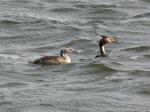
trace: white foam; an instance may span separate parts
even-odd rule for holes
[[[130,59],[136,60],[139,59],[139,56],[134,56],[130,57]]]
[[[20,59],[21,57],[17,55],[4,54],[0,54],[0,58],[1,57],[5,59],[9,59],[7,58],[12,59]]]
[[[25,14],[24,15],[24,16],[38,18],[36,19],[50,20],[55,21],[53,20],[57,21],[62,22],[70,21],[71,19],[71,17],[68,17],[68,18],[61,16],[60,18],[60,14],[58,17],[57,15],[53,16],[49,16],[46,14],[39,14],[31,13],[27,13]]]

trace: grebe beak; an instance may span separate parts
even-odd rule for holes
[[[104,40],[104,43],[118,43],[119,45],[120,41],[119,43],[119,38],[115,37],[116,36],[113,37],[109,36],[101,35],[102,39],[100,40]]]
[[[72,53],[78,53],[78,51],[74,50],[73,49]]]
[[[79,52],[74,49],[69,49],[69,51],[67,52],[72,53],[77,53]]]
[[[110,38],[113,44],[114,43],[120,44],[119,39],[116,37],[112,37]]]
[[[77,53],[81,53],[79,51],[74,50],[71,52],[76,54]]]

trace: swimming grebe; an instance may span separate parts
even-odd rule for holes
[[[45,56],[35,60],[36,61],[31,62],[34,64],[67,64],[71,63],[71,60],[69,56],[67,55],[74,52],[76,52],[73,48],[67,47],[62,47],[60,51],[60,56]]]
[[[101,56],[103,57],[107,56],[106,51],[104,47],[105,44],[112,43],[119,43],[118,38],[117,37],[113,37],[102,35],[101,34],[102,39],[100,39],[99,43],[100,51],[101,55],[98,55],[94,57],[97,58]]]

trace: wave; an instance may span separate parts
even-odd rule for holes
[[[144,55],[145,58],[150,58],[150,55]]]
[[[51,16],[44,14],[39,14],[31,13],[27,13],[23,15],[25,16],[25,17],[37,19],[39,20],[50,21],[54,23],[65,23],[73,19],[72,17],[64,17],[66,18],[55,15]]]
[[[125,50],[130,51],[136,51],[137,52],[142,51],[140,52],[145,51],[146,51],[150,50],[150,46],[140,46],[138,47],[134,47],[125,49]]]
[[[13,102],[11,101],[1,101],[0,104],[1,107],[4,106],[8,105],[6,106],[10,105],[13,105]]]
[[[59,13],[65,12],[64,13],[72,12],[70,13],[75,12],[79,10],[72,8],[68,8],[62,7],[64,8],[55,8],[50,11],[54,12]]]
[[[10,20],[1,20],[0,23],[0,25],[15,25],[21,23],[16,21]]]
[[[26,86],[28,84],[24,83],[14,82],[8,82],[10,83],[1,84],[0,87],[1,88],[14,87]]]
[[[10,54],[0,54],[0,58],[1,57],[5,59],[9,59],[7,58],[12,59],[18,59],[23,58],[21,56]]]
[[[140,83],[142,84],[138,83],[134,85],[133,84],[131,88],[130,88],[126,90],[132,93],[140,94],[145,95],[150,95],[150,84],[146,84],[142,83],[144,84]]]
[[[91,41],[92,40],[83,39],[80,39],[76,40],[72,40],[68,43],[63,46],[69,46],[77,44],[75,45],[79,44],[77,45],[83,45],[81,44],[86,45],[86,44],[89,45],[89,44]]]
[[[112,72],[116,72],[119,71],[105,64],[100,64],[92,63],[87,66],[88,67],[93,69],[94,68],[97,70],[101,70],[99,71],[114,73]]]
[[[149,12],[147,13],[139,14],[135,16],[131,17],[134,18],[141,18],[146,17],[150,17],[150,13]]]

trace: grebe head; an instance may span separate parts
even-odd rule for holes
[[[104,35],[101,35],[102,39],[100,39],[99,43],[100,51],[101,55],[98,55],[94,57],[97,58],[101,56],[103,57],[107,56],[104,46],[105,44],[112,43],[119,43],[119,41],[117,37],[112,37]]]
[[[60,53],[60,54],[62,58],[65,54],[76,53],[76,50],[72,49],[74,48],[68,47],[62,47]]]
[[[102,39],[100,39],[99,45],[102,46],[108,43],[119,43],[119,41],[117,37],[112,37],[104,35],[101,35]]]

